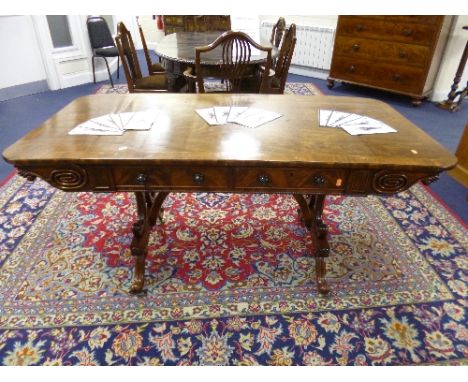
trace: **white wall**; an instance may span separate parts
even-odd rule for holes
[[[58,88],[71,86],[92,81],[91,60],[91,55],[85,23],[86,16],[71,16],[72,23],[74,30],[79,36],[75,40],[75,51],[66,55],[54,56],[53,62],[43,57],[52,54],[43,50],[48,46],[37,31],[37,19],[46,16],[0,16],[0,51],[2,55],[0,62],[0,89],[12,86],[30,83],[47,79],[51,83],[49,73],[55,71],[57,79],[51,88]],[[467,39],[468,32],[462,29],[462,25],[468,25],[468,15],[463,16],[456,16],[449,37],[435,85],[432,100],[437,101],[445,99],[450,90]],[[296,24],[329,27],[335,27],[337,22],[337,15],[304,16],[296,15],[285,16],[287,23],[295,22]],[[156,29],[156,21],[149,15],[139,16],[150,49],[164,34]],[[137,48],[141,48],[141,45],[135,20],[135,16],[123,15],[114,15],[114,21],[124,21],[133,35]],[[107,73],[103,64],[97,60],[97,81],[107,80]],[[258,16],[259,23],[266,21],[276,22],[279,16],[275,15]],[[465,87],[468,76],[468,64],[460,83],[460,87]],[[112,69],[116,69],[116,58],[112,63]]]
[[[294,23],[298,25],[313,26],[331,28],[336,28],[338,16],[332,15],[306,16],[292,15],[286,15],[288,16],[283,16],[288,24]],[[278,15],[264,15],[260,17],[260,23],[265,22],[263,21],[269,22],[276,23],[279,17]]]
[[[0,89],[33,82],[42,81],[46,79],[46,74],[42,60],[32,20],[32,16],[0,16],[0,50],[2,58],[0,61]]]

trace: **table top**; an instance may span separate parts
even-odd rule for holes
[[[215,31],[217,32],[181,32],[169,34],[163,37],[156,46],[155,52],[159,57],[184,63],[195,64],[195,48],[201,46],[205,46],[210,44],[219,36],[224,32]],[[219,63],[221,56],[221,46],[210,52],[202,55],[202,64],[207,65],[215,65]],[[252,52],[251,63],[258,63],[266,61],[266,53],[256,50]],[[277,48],[272,45],[268,40],[261,39],[260,44],[267,47],[272,47],[272,58],[276,57],[278,53]]]
[[[16,165],[38,165],[62,163],[87,164],[135,164],[142,165],[165,164],[205,164],[221,166],[253,166],[260,165],[275,166],[294,165],[300,167],[326,166],[356,168],[378,168],[435,169],[446,170],[456,165],[456,157],[390,106],[377,100],[351,97],[241,94],[166,94],[89,95],[77,99],[4,151],[4,159]],[[121,136],[84,136],[68,135],[69,131],[77,125],[89,119],[109,113],[145,110],[146,109],[161,109],[156,125],[149,131],[127,131]],[[231,123],[220,126],[209,126],[194,110],[201,108],[229,105],[248,106],[281,113],[282,117],[254,129]],[[319,127],[318,112],[320,108],[360,113],[380,120],[397,129],[397,133],[352,136],[340,129]]]

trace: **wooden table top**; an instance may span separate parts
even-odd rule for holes
[[[254,166],[258,165],[279,166],[290,165],[309,167],[320,166],[373,168],[377,167],[415,169],[436,169],[445,170],[456,166],[456,157],[387,104],[376,100],[350,97],[318,96],[231,94],[167,94],[92,95],[78,98],[3,152],[5,160],[16,165],[33,165],[61,163],[90,164],[184,164],[191,163],[227,166]],[[156,124],[150,131],[127,131],[121,136],[84,136],[68,135],[69,131],[77,125],[89,119],[109,113],[144,110],[157,109],[162,110]],[[253,129],[234,124],[210,126],[194,111],[199,108],[230,105],[247,106],[282,113],[282,117],[257,128]],[[360,113],[380,120],[397,129],[397,133],[353,136],[340,129],[319,127],[317,114],[320,108]]]
[[[210,44],[219,36],[224,32],[215,31],[217,32],[181,32],[169,34],[163,37],[156,46],[155,53],[160,57],[179,62],[193,64],[195,63],[195,48],[201,46],[205,46]],[[214,65],[218,64],[221,58],[221,46],[211,52],[202,55],[203,65]],[[266,52],[254,51],[251,57],[251,63],[260,63],[266,61]],[[276,57],[278,53],[278,49],[267,40],[262,39],[258,42],[263,46],[272,47],[272,58]]]

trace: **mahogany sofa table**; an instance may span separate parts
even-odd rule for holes
[[[329,254],[327,228],[321,219],[326,194],[360,195],[396,193],[407,189],[419,180],[432,180],[438,173],[456,166],[456,157],[388,105],[379,101],[364,98],[321,96],[220,94],[167,94],[92,95],[77,99],[3,152],[4,159],[19,169],[19,174],[31,180],[40,177],[58,189],[73,192],[135,192],[138,218],[133,227],[131,251],[136,260],[131,293],[140,293],[144,286],[145,260],[149,236],[165,197],[172,192],[291,193],[299,204],[305,224],[310,231],[313,241],[318,291],[328,293],[325,259]],[[89,119],[109,113],[144,110],[153,108],[161,110],[156,125],[148,131],[128,131],[120,136],[79,136],[66,134],[76,125]],[[196,114],[195,109],[217,106],[233,105],[254,107],[281,113],[283,117],[253,129],[234,124],[210,126]],[[397,129],[397,133],[352,136],[341,129],[318,127],[318,112],[320,108],[354,112],[376,118]]]

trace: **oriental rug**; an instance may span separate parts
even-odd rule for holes
[[[320,95],[321,93],[319,89],[312,84],[308,83],[300,83],[290,82],[286,83],[285,90],[285,94],[308,95]],[[107,85],[103,85],[97,90],[96,94],[124,94],[128,93],[128,86],[124,84],[115,84],[114,87]],[[210,90],[222,90],[224,89],[222,84],[216,81],[205,81],[205,87]]]
[[[330,233],[331,257],[327,260],[328,276],[332,292],[327,298],[318,294],[315,287],[311,241],[300,220],[294,199],[286,195],[171,194],[164,204],[164,219],[152,232],[148,254],[147,293],[140,297],[128,295],[132,272],[132,260],[129,250],[132,224],[136,216],[132,194],[63,193],[38,180],[31,184],[14,175],[2,189],[0,196],[0,363],[7,365],[177,364],[232,365],[264,364],[269,365],[368,364],[463,363],[467,356],[468,331],[466,326],[467,266],[467,230],[420,185],[392,197],[328,197],[324,212]]]
[[[146,279],[146,295],[128,295],[133,269],[129,247],[136,210],[132,194],[63,193],[40,180],[31,183],[15,174],[0,188],[0,365],[359,365],[466,364],[468,357],[467,301],[468,287],[468,229],[421,185],[388,197],[327,197],[324,214],[332,253],[327,260],[327,275],[332,291],[328,297],[321,296],[316,290],[311,239],[300,219],[294,199],[288,195],[200,193],[172,194],[165,200],[163,221],[155,226],[150,237]],[[310,87],[299,84],[305,95]]]

